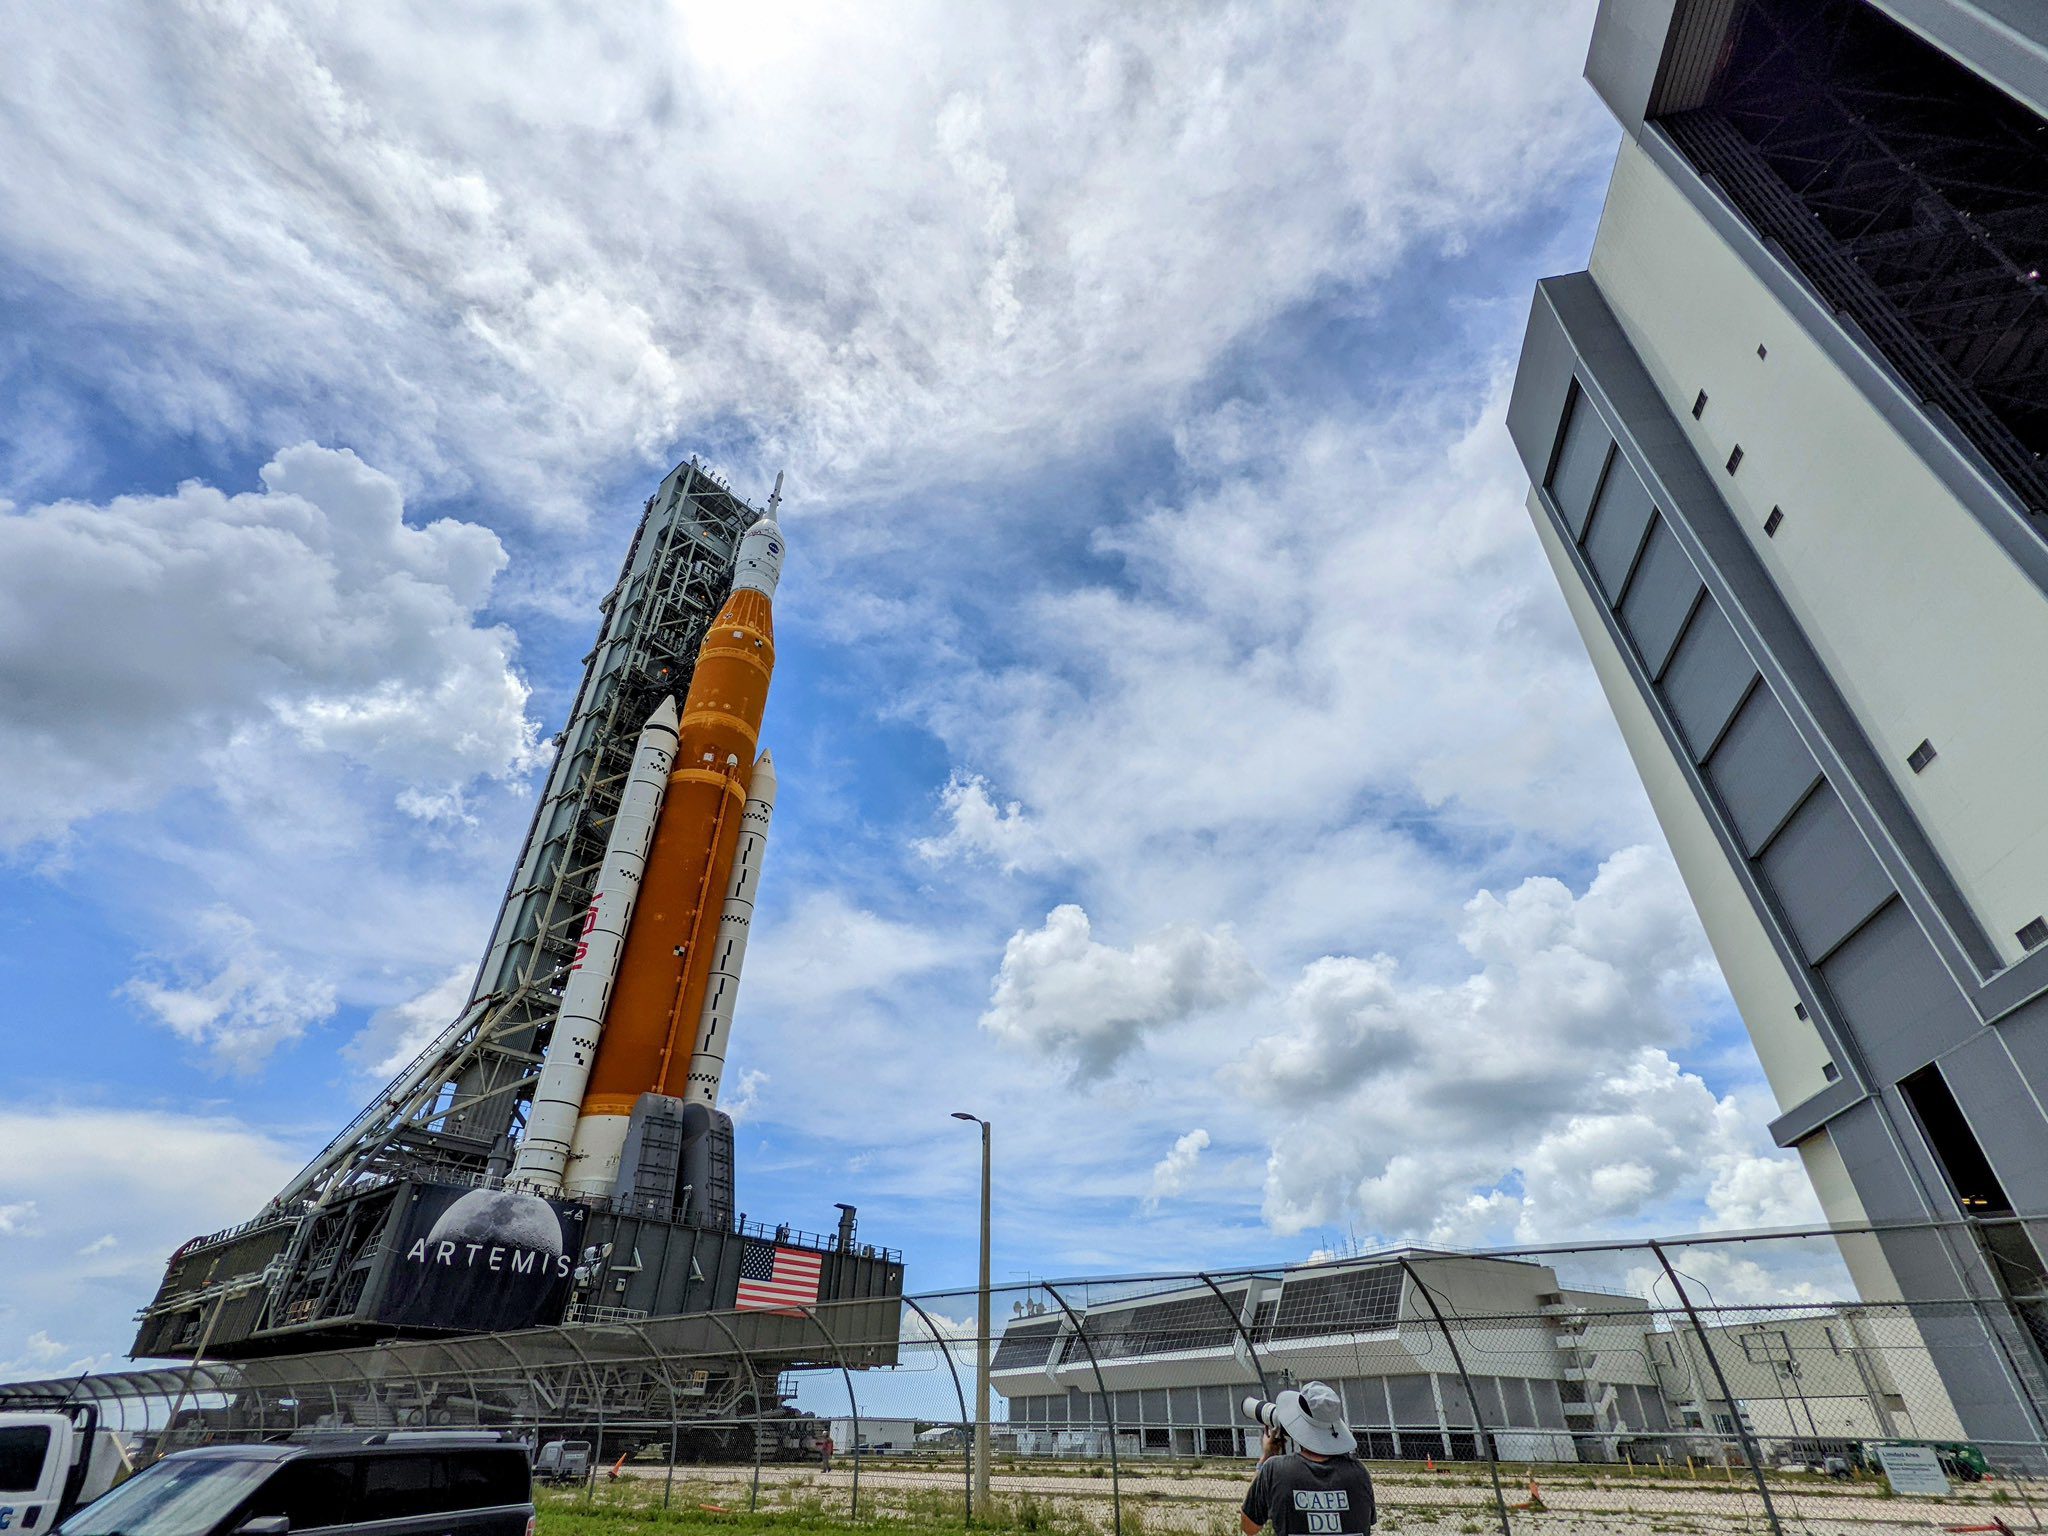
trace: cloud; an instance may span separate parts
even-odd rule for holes
[[[737,1124],[743,1122],[756,1107],[761,1093],[770,1081],[769,1074],[752,1068],[740,1071],[736,1085],[721,1095],[720,1106]]]
[[[34,1236],[38,1228],[38,1206],[34,1200],[0,1203],[0,1237]]]
[[[1459,244],[1470,226],[1539,197],[1606,151],[1613,132],[1578,81],[1589,3],[1565,11],[1494,0],[1449,26],[1431,0],[1276,16],[1228,10],[1137,14],[1101,0],[1017,8],[913,4],[880,29],[858,10],[827,7],[741,29],[647,0],[572,20],[537,0],[505,7],[486,30],[427,9],[398,17],[359,7],[192,9],[144,30],[113,0],[80,0],[56,23],[23,18],[0,99],[12,152],[0,170],[0,222],[23,277],[95,314],[64,361],[115,381],[124,408],[183,432],[240,437],[338,420],[383,461],[444,486],[478,485],[547,517],[581,517],[589,484],[622,461],[655,457],[687,428],[732,421],[765,461],[799,464],[810,483],[911,484],[944,466],[1020,462],[1051,447],[1093,441],[1203,373],[1243,333],[1309,296],[1382,275],[1414,243]]]
[[[259,939],[255,925],[235,912],[216,908],[200,914],[197,925],[203,941],[193,956],[155,976],[136,976],[120,990],[181,1039],[204,1050],[218,1068],[243,1075],[257,1071],[276,1049],[300,1038],[309,1027],[334,1013],[336,998],[332,985],[297,974]]]
[[[1167,928],[1122,950],[1095,941],[1086,911],[1066,903],[1048,913],[1039,931],[1014,933],[1006,945],[981,1027],[1001,1040],[1071,1061],[1081,1077],[1100,1077],[1136,1046],[1147,1031],[1244,1000],[1259,987],[1259,976],[1229,930],[1207,932],[1185,927]]]
[[[769,916],[750,944],[739,1007],[746,1013],[767,1009],[812,1017],[835,1009],[856,998],[881,993],[947,961],[951,950],[931,929],[890,919],[857,905],[842,891],[814,888],[803,891],[789,909]]]
[[[448,971],[422,993],[378,1011],[344,1049],[344,1054],[356,1063],[365,1077],[381,1082],[390,1081],[444,1029],[452,1023],[467,1001],[475,972],[474,965],[463,964]]]
[[[1204,1129],[1196,1128],[1179,1137],[1167,1155],[1154,1165],[1145,1204],[1147,1210],[1156,1210],[1163,1200],[1182,1193],[1203,1153],[1210,1145],[1210,1134]]]
[[[41,1370],[97,1366],[131,1342],[135,1307],[152,1294],[166,1257],[184,1240],[247,1219],[278,1189],[318,1141],[296,1148],[229,1116],[164,1110],[58,1107],[0,1110],[0,1210],[30,1204],[42,1213],[37,1228],[10,1241],[8,1262],[0,1266],[0,1357],[13,1360],[0,1376],[29,1370],[31,1350],[42,1350]],[[107,1242],[110,1215],[118,1218],[119,1244]]]
[[[1409,981],[1392,958],[1325,957],[1308,966],[1283,1003],[1288,1027],[1259,1041],[1226,1070],[1226,1079],[1253,1101],[1294,1116],[1267,1158],[1265,1215],[1281,1232],[1358,1221],[1377,1232],[1455,1243],[1549,1239],[1669,1218],[1689,1199],[1704,1199],[1713,1218],[1732,1223],[1801,1219],[1814,1212],[1796,1163],[1766,1143],[1761,1104],[1715,1093],[1669,1054],[1691,1042],[1715,980],[1696,921],[1668,858],[1640,846],[1608,858],[1581,896],[1551,878],[1531,877],[1502,897],[1483,891],[1467,903],[1459,942],[1478,967],[1454,982]]]
[[[939,862],[956,859],[985,859],[1006,872],[1042,867],[1051,860],[1034,824],[1015,799],[999,805],[992,799],[987,781],[979,775],[954,772],[940,792],[940,807],[949,824],[941,835],[917,840],[913,846],[922,859]]]
[[[989,619],[1002,628],[987,664],[952,667],[923,681],[914,706],[959,762],[977,762],[1031,813],[1010,815],[958,768],[944,800],[954,824],[939,846],[1009,853],[1008,839],[1066,853],[1095,902],[1113,902],[1130,922],[1229,921],[1255,946],[1269,935],[1310,955],[1356,946],[1359,933],[1396,932],[1404,945],[1447,930],[1476,873],[1518,874],[1570,850],[1604,852],[1654,834],[1652,817],[1520,504],[1527,478],[1500,430],[1510,359],[1484,347],[1364,403],[1233,398],[1210,412],[1182,417],[1178,472],[1160,496],[1092,540],[1116,579],[1070,580],[1019,597]]]
[[[51,1336],[45,1329],[35,1329],[23,1340],[15,1358],[0,1362],[0,1379],[14,1379],[52,1374],[67,1352],[67,1346]],[[71,1368],[74,1372],[78,1367],[74,1364]]]
[[[233,495],[190,481],[168,496],[121,496],[103,505],[63,501],[0,514],[0,705],[11,743],[0,771],[0,847],[54,838],[78,821],[107,811],[147,807],[180,786],[209,785],[232,797],[246,792],[245,773],[288,778],[294,752],[336,757],[399,786],[454,786],[481,775],[514,775],[534,760],[535,728],[525,715],[527,687],[513,669],[514,636],[476,619],[506,554],[489,529],[444,518],[419,527],[407,522],[398,486],[350,453],[304,444],[281,451],[261,470],[262,491]]]

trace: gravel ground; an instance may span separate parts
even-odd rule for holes
[[[1502,1469],[1512,1530],[1532,1536],[1726,1536],[1769,1532],[1753,1482],[1704,1468],[1697,1479],[1576,1469],[1534,1469],[1542,1510],[1514,1509],[1530,1498],[1527,1468]],[[2032,1511],[2048,1516],[2048,1484],[2003,1482],[1967,1487],[1948,1500],[1885,1497],[1879,1484],[1846,1485],[1781,1476],[1772,1478],[1772,1495],[1785,1531],[1800,1536],[1916,1536],[1959,1528],[1995,1532],[1998,1517],[2015,1533],[2048,1530]],[[1249,1469],[1164,1470],[1152,1463],[1125,1471],[1122,1483],[1124,1509],[1148,1535],[1232,1536]],[[1383,1518],[1378,1530],[1422,1536],[1499,1531],[1490,1482],[1467,1465],[1433,1475],[1404,1464],[1373,1470]],[[997,1470],[991,1483],[997,1497],[1063,1505],[1107,1530],[1113,1497],[1110,1480],[1085,1466],[1029,1471]],[[961,1493],[965,1478],[959,1464],[906,1466],[870,1460],[859,1469],[862,1511],[885,1510],[898,1498]],[[851,1499],[854,1472],[844,1456],[822,1477],[813,1466],[771,1465],[761,1469],[763,1502]],[[753,1468],[690,1468],[676,1474],[699,1490],[709,1485],[744,1508]],[[667,1469],[636,1464],[625,1475],[661,1481]]]

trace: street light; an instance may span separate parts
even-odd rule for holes
[[[974,1429],[974,1498],[977,1507],[985,1512],[988,1508],[990,1469],[990,1349],[991,1315],[990,1279],[991,1183],[990,1171],[991,1129],[988,1121],[966,1112],[951,1112],[954,1119],[980,1125],[982,1150],[979,1293],[977,1344],[976,1422]]]

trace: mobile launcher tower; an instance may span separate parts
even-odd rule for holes
[[[772,602],[785,548],[773,499],[759,515],[693,459],[670,472],[646,506],[603,622],[468,1002],[451,1024],[252,1221],[183,1245],[140,1321],[135,1357],[237,1359],[347,1348],[386,1340],[723,1312],[753,1371],[890,1363],[903,1284],[901,1255],[857,1241],[851,1205],[829,1235],[750,1223],[735,1213],[732,1123],[716,1100],[775,788],[772,760],[754,755],[773,662]],[[849,1360],[807,1307],[852,1302],[830,1332],[863,1342]]]

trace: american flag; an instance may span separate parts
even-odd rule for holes
[[[744,1243],[736,1305],[739,1309],[791,1312],[818,1299],[823,1254],[749,1240]]]

